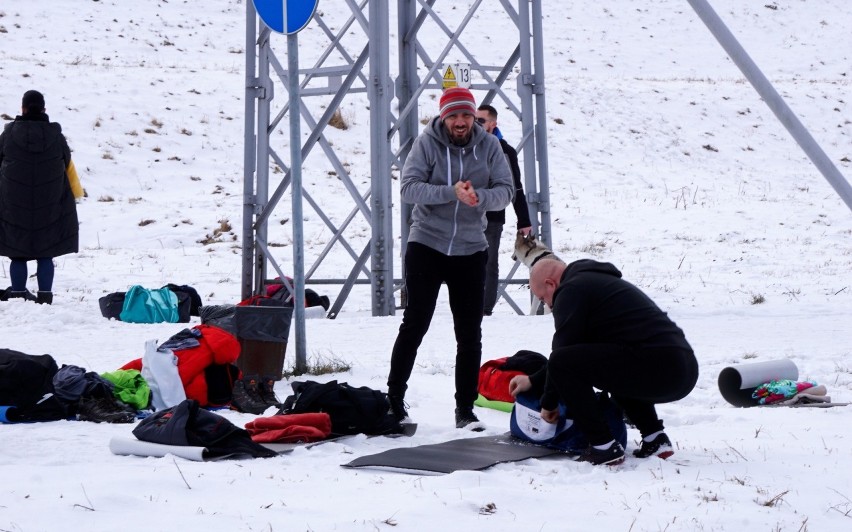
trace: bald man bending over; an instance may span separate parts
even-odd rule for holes
[[[514,396],[535,386],[545,390],[541,400],[541,417],[550,422],[556,422],[559,402],[566,405],[576,424],[587,436],[591,446],[580,459],[598,465],[616,465],[624,461],[624,450],[611,434],[599,407],[594,388],[608,392],[642,434],[642,445],[632,453],[640,459],[654,455],[664,459],[673,454],[673,447],[656,412],[655,404],[676,401],[688,395],[697,383],[698,366],[695,356],[681,329],[643,292],[623,279],[620,271],[611,264],[585,259],[568,264],[552,259],[542,259],[533,266],[530,275],[530,288],[534,295],[551,308],[555,326],[551,353],[547,367],[535,375],[515,377],[510,384],[510,391]]]

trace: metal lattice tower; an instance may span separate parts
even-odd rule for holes
[[[437,0],[397,0],[397,72],[391,73],[390,0],[346,0],[315,14],[309,26],[299,34],[299,57],[309,56],[310,67],[284,68],[272,45],[284,42],[258,21],[252,3],[247,1],[246,46],[245,163],[242,296],[260,293],[266,283],[268,264],[283,278],[286,260],[274,252],[286,236],[287,220],[272,223],[276,209],[291,184],[290,170],[281,155],[287,138],[277,136],[280,123],[290,111],[286,99],[274,98],[277,86],[287,91],[289,76],[299,76],[299,115],[308,132],[300,138],[303,167],[314,170],[305,180],[302,197],[324,227],[325,248],[317,257],[307,257],[306,284],[342,285],[327,316],[335,318],[355,284],[371,284],[373,316],[393,315],[397,307],[393,293],[402,287],[402,279],[394,279],[394,182],[420,129],[419,102],[427,97],[437,98],[443,82],[442,73],[449,64],[465,63],[474,76],[470,87],[479,102],[503,108],[521,125],[517,147],[523,166],[526,193],[534,231],[549,244],[550,230],[545,114],[541,0],[471,1],[465,10],[456,2],[443,2],[444,12],[436,8]],[[329,126],[350,99],[364,104],[364,95],[370,112],[369,174],[344,160],[334,147],[333,137],[342,134]],[[505,21],[492,42],[482,42],[486,32],[479,14],[498,9]],[[346,194],[352,202],[349,212],[333,212],[322,203],[325,194]],[[348,255],[352,268],[342,276],[323,265],[332,254]],[[408,232],[410,206],[402,205],[399,215],[403,254]],[[503,290],[517,270],[517,263],[501,284],[501,295],[521,314],[521,309]],[[437,113],[437,102],[425,101],[424,108]],[[323,181],[315,169],[320,168],[333,178]],[[517,33],[517,44],[505,36]],[[421,32],[429,32],[429,39],[420,39]],[[443,43],[436,49],[429,49],[435,41]]]

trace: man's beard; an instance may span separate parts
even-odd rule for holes
[[[472,130],[468,130],[466,134],[463,137],[459,137],[451,131],[449,136],[452,143],[457,146],[463,146],[469,143],[471,139],[472,135]]]

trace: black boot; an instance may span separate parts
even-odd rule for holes
[[[27,290],[21,291],[16,291],[8,290],[7,293],[9,299],[20,298],[29,301],[36,301],[37,297]]]
[[[263,376],[260,381],[258,388],[259,395],[262,401],[268,405],[273,406],[281,407],[281,403],[275,394],[274,389],[274,385],[276,381],[273,376]]]
[[[43,291],[39,290],[37,294],[35,302],[39,304],[46,304],[50,305],[53,301],[53,295],[52,291]]]
[[[469,407],[457,407],[455,410],[455,419],[457,428],[478,432],[484,431],[486,427],[476,416],[473,411],[473,406]]]
[[[260,383],[257,375],[246,376],[234,383],[231,402],[231,408],[244,413],[248,413],[258,415],[264,413],[269,406],[262,398],[260,394]]]
[[[407,412],[407,406],[402,395],[388,395],[389,407],[388,413],[399,423],[413,423]]]

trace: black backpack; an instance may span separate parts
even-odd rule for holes
[[[294,395],[287,397],[279,414],[292,414],[314,412],[323,412],[330,415],[333,435],[348,435],[361,433],[372,435],[403,434],[403,428],[389,412],[389,404],[386,393],[366,387],[353,387],[345,383],[339,383],[335,380],[325,383],[310,381],[292,383]]]

